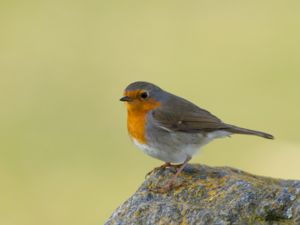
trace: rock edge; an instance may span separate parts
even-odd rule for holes
[[[237,169],[226,167],[210,167],[203,165],[193,164],[189,164],[180,175],[177,180],[176,188],[167,193],[160,194],[149,191],[150,188],[163,185],[168,181],[175,172],[174,168],[159,169],[154,171],[145,181],[137,191],[128,200],[115,210],[105,225],[118,225],[141,224],[145,225],[160,224],[180,224],[184,225],[193,224],[205,225],[250,224],[295,225],[300,224],[300,181],[292,180],[284,180],[258,176],[247,173]]]

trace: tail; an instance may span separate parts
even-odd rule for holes
[[[225,130],[229,130],[227,131],[238,134],[241,134],[254,135],[269,139],[274,139],[274,136],[270,134],[264,132],[253,130],[248,129],[239,127],[232,125],[228,125],[228,128]]]

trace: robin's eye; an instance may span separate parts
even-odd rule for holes
[[[141,98],[144,99],[148,98],[149,94],[146,92],[142,92],[140,95]]]

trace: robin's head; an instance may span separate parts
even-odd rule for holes
[[[124,96],[119,100],[126,102],[129,110],[133,110],[148,111],[152,110],[159,106],[163,95],[164,95],[164,91],[157,86],[153,84],[146,82],[142,82],[138,81],[140,82],[135,82],[128,85],[124,92]]]

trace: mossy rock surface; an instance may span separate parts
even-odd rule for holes
[[[236,169],[225,167],[210,167],[203,165],[191,165],[189,164],[180,175],[177,180],[176,187],[167,193],[155,193],[149,189],[159,186],[162,186],[171,178],[175,171],[175,168],[159,169],[154,171],[145,181],[133,196],[115,210],[105,225],[118,225],[137,224],[146,225],[159,224],[163,225],[172,224],[192,225],[196,224],[203,225],[207,225],[211,224],[218,225],[236,224],[241,225],[256,225],[264,224],[281,225],[285,224],[292,225],[300,225],[300,181],[275,179],[253,175]]]

